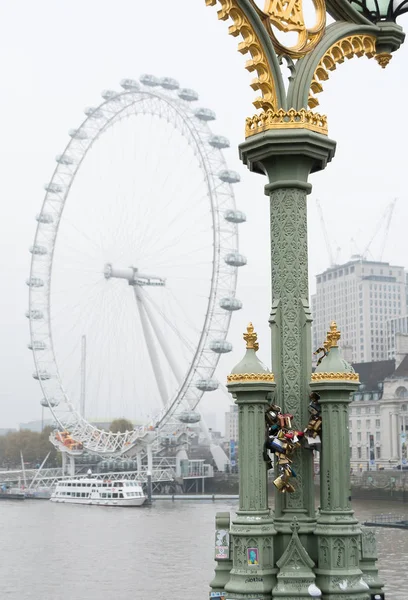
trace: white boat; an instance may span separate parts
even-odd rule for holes
[[[54,502],[82,504],[91,504],[107,506],[139,506],[143,504],[146,498],[140,484],[132,480],[115,480],[99,479],[95,477],[86,477],[82,478],[69,478],[59,481],[54,491],[51,496],[50,500]]]

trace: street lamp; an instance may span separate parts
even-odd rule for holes
[[[265,486],[268,463],[260,464],[266,434],[260,419],[266,403],[266,383],[272,374],[250,369],[259,364],[248,358],[235,367],[229,387],[236,396],[239,408],[240,510],[231,524],[230,535],[232,563],[230,581],[224,585],[228,600],[286,598],[305,599],[320,593],[331,600],[344,595],[346,583],[348,600],[383,598],[382,585],[376,576],[374,541],[362,532],[349,503],[350,472],[348,412],[351,391],[358,389],[359,377],[341,357],[337,344],[340,334],[335,323],[331,323],[327,343],[328,352],[312,375],[311,314],[308,301],[307,196],[311,191],[310,174],[324,170],[335,154],[336,142],[329,137],[327,117],[314,111],[319,104],[318,96],[331,73],[348,59],[363,56],[376,59],[383,69],[406,36],[394,20],[408,9],[407,0],[384,4],[378,0],[314,0],[315,20],[312,27],[305,21],[303,0],[205,0],[207,6],[218,6],[218,18],[231,21],[228,33],[240,39],[238,50],[248,57],[245,68],[255,76],[250,85],[258,94],[254,102],[258,112],[245,120],[245,139],[239,149],[241,159],[250,170],[268,176],[265,191],[270,203],[270,227],[272,286],[270,319],[274,383],[269,400],[291,418],[297,433],[302,432],[309,422],[310,390],[321,397],[322,421],[321,486],[321,509],[316,516],[314,501],[313,452],[300,447],[289,460],[280,451],[275,469],[290,463],[289,471],[297,474],[296,485],[283,487],[283,493],[276,492],[274,513],[270,514],[265,501]],[[289,85],[285,85],[281,66],[284,60],[290,72]],[[222,597],[223,589],[213,589],[213,597]],[[327,25],[327,12],[335,21]],[[290,44],[283,39],[288,33],[291,37]]]
[[[381,21],[388,22],[395,22],[397,17],[398,17],[404,13],[408,12],[408,0],[350,0],[350,4],[355,7],[358,12],[359,12],[370,21],[374,23],[377,23]]]

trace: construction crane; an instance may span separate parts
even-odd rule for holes
[[[326,227],[322,209],[320,202],[317,198],[316,203],[318,210],[322,229],[328,254],[330,263],[330,267],[334,267],[337,263],[338,264],[341,248],[337,247],[336,251],[336,255],[334,255],[332,249]]]
[[[367,255],[372,243],[381,229],[385,221],[385,227],[383,241],[382,243],[378,260],[381,262],[383,256],[393,214],[397,200],[396,197],[387,207],[382,215],[372,236],[365,249],[362,254],[362,258],[365,260],[367,259]]]

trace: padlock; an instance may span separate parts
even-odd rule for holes
[[[280,491],[283,493],[291,493],[295,492],[295,487],[288,482],[286,482],[282,490]]]
[[[309,427],[315,431],[319,431],[322,425],[322,420],[320,417],[312,419],[309,423]]]
[[[275,479],[273,483],[278,490],[281,491],[282,491],[286,484],[285,477],[284,475],[281,475]]]
[[[279,414],[278,417],[279,423],[280,421],[281,428],[292,429],[291,420],[293,418],[292,414],[287,413],[285,414]]]
[[[270,446],[269,446],[271,450],[276,451],[283,453],[285,453],[288,447],[287,443],[275,437],[275,438],[270,439]]]

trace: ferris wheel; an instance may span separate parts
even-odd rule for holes
[[[230,146],[226,137],[212,133],[209,124],[216,119],[212,110],[195,106],[199,96],[191,89],[181,88],[175,79],[142,75],[139,81],[122,79],[122,91],[103,91],[100,106],[87,108],[81,125],[69,132],[71,140],[56,158],[56,167],[48,184],[41,210],[36,217],[37,225],[28,280],[30,340],[35,366],[33,377],[39,381],[43,392],[42,406],[50,409],[60,430],[55,441],[78,453],[84,449],[100,453],[122,453],[173,421],[194,422],[193,414],[203,394],[220,387],[214,375],[220,356],[233,350],[226,338],[232,313],[243,306],[236,296],[237,271],[247,260],[238,250],[238,225],[246,220],[245,214],[236,209],[232,186],[240,181],[238,173],[228,169],[222,151]],[[102,423],[122,416],[137,424],[132,431],[115,434],[105,431]]]

